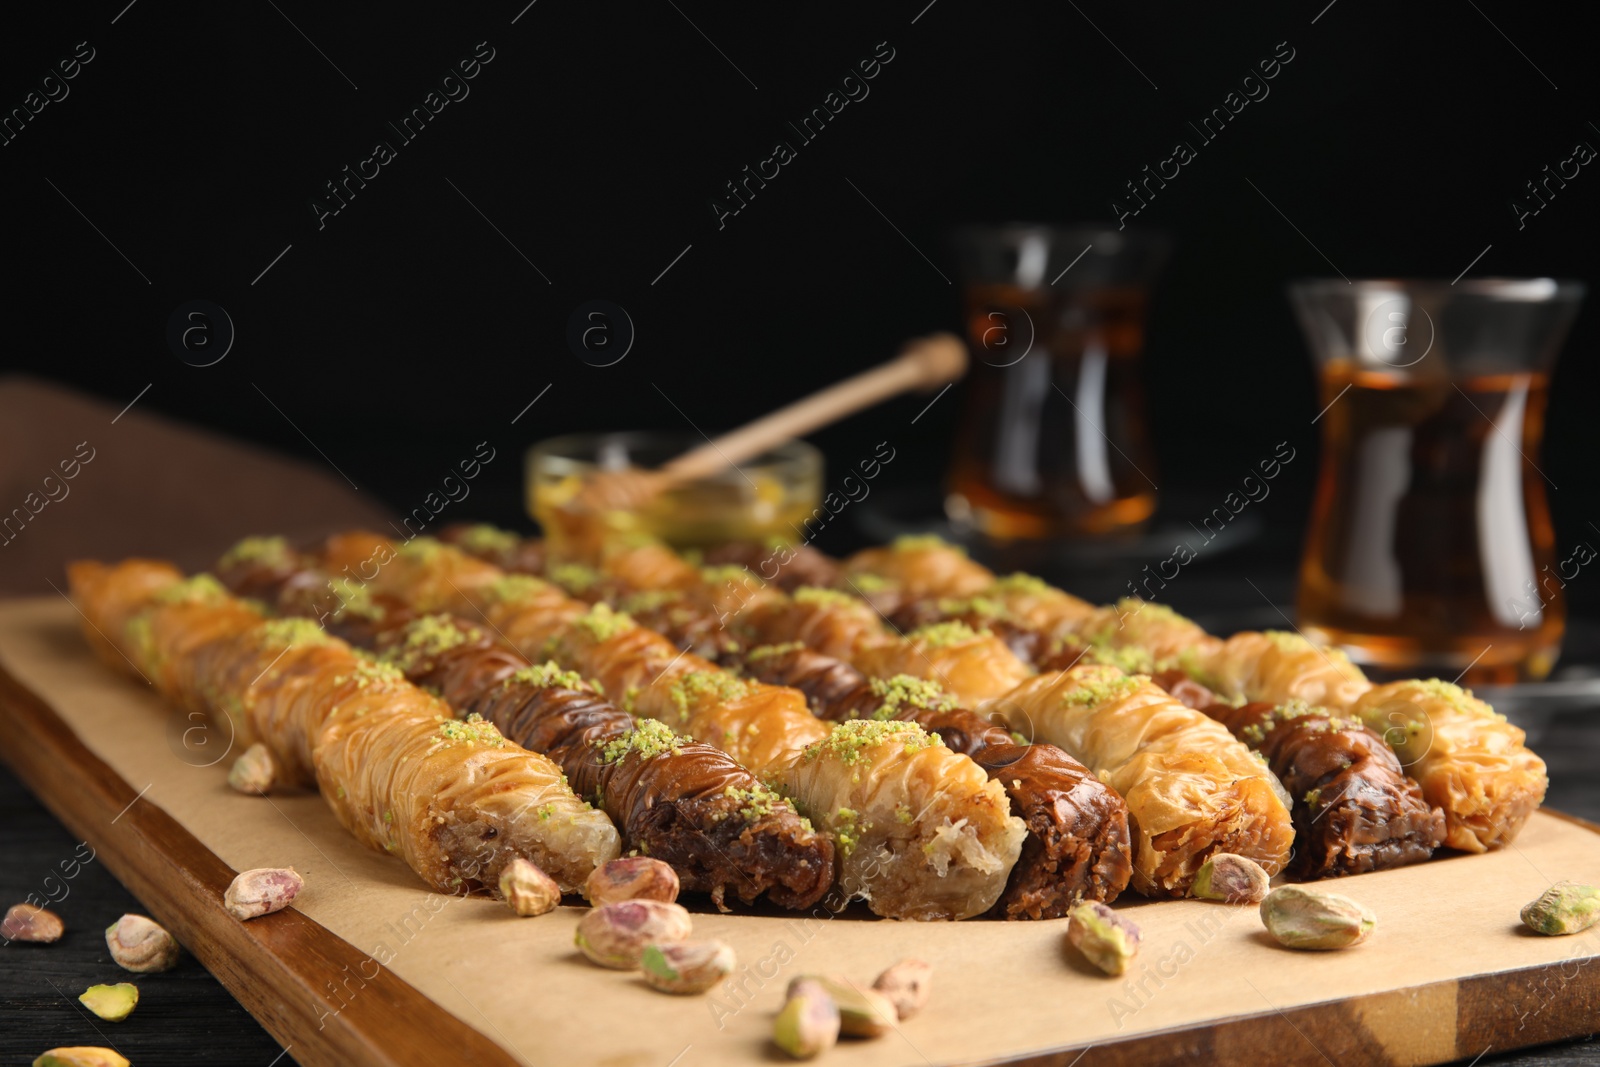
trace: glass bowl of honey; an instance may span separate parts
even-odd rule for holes
[[[706,477],[677,483],[648,496],[635,507],[606,515],[610,526],[657,536],[678,549],[699,549],[731,541],[803,540],[802,526],[819,509],[822,493],[823,457],[815,447],[793,439],[761,455]],[[558,518],[577,501],[579,492],[598,474],[633,469],[650,471],[703,443],[699,436],[661,432],[616,432],[560,436],[540,442],[527,451],[525,461],[525,498],[529,513],[547,533],[559,527]]]

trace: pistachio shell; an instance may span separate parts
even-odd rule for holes
[[[106,931],[106,942],[113,960],[124,969],[136,973],[154,973],[169,970],[176,964],[179,952],[179,945],[169,932],[148,917],[126,913]]]

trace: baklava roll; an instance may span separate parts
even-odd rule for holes
[[[1000,578],[976,595],[965,597],[938,596],[904,600],[892,615],[892,622],[903,631],[942,621],[959,621],[975,629],[987,629],[1003,638],[1021,660],[1036,668],[1062,641],[1071,639],[1087,626],[1102,619],[1101,610],[1034,577],[1019,573]]]
[[[897,539],[888,546],[866,549],[850,557],[843,566],[847,580],[864,573],[895,584],[904,596],[919,598],[934,596],[963,597],[977,595],[994,583],[997,578],[993,572],[968,558],[965,549],[934,536],[905,536]]]
[[[549,655],[599,681],[608,693],[632,714],[661,720],[689,735],[716,745],[759,775],[770,775],[794,761],[806,746],[827,736],[828,727],[808,711],[804,697],[798,691],[743,679],[695,655],[678,650],[668,639],[636,625],[631,618],[600,604],[578,617],[545,645]]]
[[[1466,852],[1483,852],[1508,845],[1542,802],[1548,783],[1545,763],[1525,746],[1525,733],[1462,687],[1435,679],[1400,681],[1372,688],[1354,702],[1351,712],[1392,745],[1405,771],[1417,780],[1428,803],[1443,808],[1446,824],[1445,845]]]
[[[888,617],[890,624],[901,632],[913,631],[942,622],[958,622],[976,631],[987,631],[999,637],[1026,667],[1036,670],[1060,642],[1049,637],[1047,630],[1037,629],[1020,622],[998,601],[982,596],[966,598],[934,598],[904,601]]]
[[[1286,793],[1265,765],[1219,723],[1177,701],[1143,676],[1126,676],[1111,666],[1091,665],[1033,678],[1007,695],[977,708],[1028,738],[1053,743],[1084,764],[1126,801],[1134,843],[1132,887],[1141,894],[1154,897],[1185,895],[1206,858],[1220,851],[1251,857],[1271,874],[1284,868],[1295,837]]]
[[[902,674],[889,679],[870,678],[842,660],[819,653],[798,643],[757,647],[744,656],[742,664],[745,675],[770,684],[790,687],[803,692],[814,715],[837,722],[860,718],[911,721],[940,736],[948,749],[972,756],[989,745],[1012,743],[1014,739],[1006,729],[967,709],[932,682]]]
[[[984,747],[973,756],[974,762],[1005,789],[1014,813],[1024,820],[1028,833],[1006,888],[993,911],[1009,919],[1048,919],[1065,917],[1074,905],[1084,900],[1111,902],[1127,887],[1133,871],[1128,810],[1121,797],[1060,748],[1049,744],[997,744]]]
[[[1164,662],[1181,655],[1202,657],[1214,654],[1222,643],[1194,622],[1165,605],[1136,598],[1122,598],[1114,604],[1097,610],[1094,616],[1086,620],[1081,628],[1082,637],[1091,645],[1138,649],[1157,662]]]
[[[216,719],[230,718],[238,743],[266,743],[289,780],[312,776],[342,824],[363,842],[398,854],[427,882],[444,893],[492,888],[500,871],[515,856],[529,857],[566,889],[578,888],[595,867],[619,853],[619,839],[609,819],[577,798],[553,762],[510,744],[487,722],[458,722],[438,699],[407,683],[397,669],[371,663],[306,619],[265,620],[212,581],[171,582],[165,589],[154,589],[149,566],[136,561],[119,568],[83,563],[70,568],[74,595],[87,623],[102,630],[134,600],[122,583],[148,590],[145,608],[126,620],[118,648],[135,661],[163,693]]]
[[[1262,703],[1241,705],[1215,704],[1204,710],[1263,756],[1293,799],[1292,813],[1296,832],[1295,854],[1287,870],[1292,878],[1310,880],[1391,868],[1427,860],[1445,837],[1445,818],[1439,807],[1430,807],[1417,783],[1406,776],[1394,751],[1381,736],[1358,721],[1297,702],[1278,706]]]
[[[543,575],[550,561],[545,543],[540,539],[520,537],[513,532],[487,524],[457,523],[446,527],[439,533],[439,539],[508,572]]]
[[[778,588],[791,593],[802,587],[830,588],[842,585],[843,568],[840,563],[807,544],[791,544],[779,540],[766,543],[748,542],[730,542],[708,548],[703,555],[705,563],[712,566],[730,564],[742,566]]]
[[[882,617],[861,599],[839,591],[804,586],[791,595],[768,598],[752,606],[737,617],[754,641],[765,643],[799,641],[823,654],[849,660],[864,649],[895,643],[895,635],[887,628]]]
[[[1372,686],[1361,671],[1340,649],[1318,646],[1294,632],[1241,632],[1221,642],[1213,638],[1177,655],[1178,663],[1194,678],[1230,702],[1256,701],[1278,704],[1295,700],[1341,712],[1346,711]]]
[[[847,896],[864,898],[876,915],[899,919],[950,920],[976,916],[992,908],[1002,895],[1027,833],[1023,820],[1011,814],[1005,790],[970,759],[947,750],[938,738],[913,723],[857,720],[836,724],[826,738],[808,748],[801,759],[783,770],[780,787],[815,824],[834,833],[837,844],[840,888]]]
[[[986,631],[975,631],[964,624],[955,621],[930,625],[906,634],[903,639],[880,643],[858,651],[852,658],[853,664],[870,676],[889,677],[903,673],[936,681],[964,704],[972,706],[1004,694],[1027,679],[1031,673],[1000,637]]]

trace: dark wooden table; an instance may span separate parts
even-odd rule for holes
[[[130,1019],[114,1025],[90,1016],[75,999],[90,984],[122,981],[127,975],[109,961],[102,930],[125,912],[142,912],[141,904],[101,867],[90,862],[65,886],[67,894],[55,908],[69,927],[61,943],[45,946],[15,944],[0,949],[0,1065],[25,1064],[47,1047],[82,1044],[118,1047],[137,1067],[228,1064],[243,1067],[289,1067],[294,1051],[282,1049],[200,965],[186,954],[175,971],[138,979],[143,999]],[[1197,615],[1213,632],[1285,626],[1279,608],[1291,612],[1294,535],[1269,532],[1249,547],[1193,572],[1171,590],[1174,606]],[[0,907],[45,890],[45,880],[80,844],[0,764]],[[1547,805],[1600,823],[1600,708],[1563,712],[1531,724],[1531,741],[1549,763],[1552,782]],[[1600,1064],[1600,1043],[1591,1038],[1505,1054],[1491,1048],[1462,1063],[1536,1065]],[[1571,624],[1563,668],[1573,672],[1572,664],[1600,664],[1600,626],[1579,620]],[[1112,566],[1099,573],[1050,576],[1096,600],[1117,596],[1121,569]],[[1093,1067],[1092,1051],[1080,1067]]]

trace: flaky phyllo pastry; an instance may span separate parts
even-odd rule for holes
[[[531,859],[567,890],[578,888],[597,865],[618,855],[620,838],[608,818],[577,798],[554,762],[509,743],[487,721],[458,722],[443,702],[405,681],[399,670],[371,662],[306,619],[267,619],[206,576],[186,580],[167,564],[131,561],[115,566],[78,562],[68,571],[74,598],[104,659],[122,670],[131,664],[176,704],[230,724],[237,750],[258,742],[268,747],[287,782],[317,785],[345,828],[372,847],[395,853],[435,889],[453,893],[494,887],[501,869],[518,855]]]
[[[866,549],[849,558],[845,564],[846,576],[855,579],[864,574],[886,580],[896,585],[902,595],[915,598],[929,596],[968,597],[980,594],[995,581],[995,575],[987,568],[969,559],[961,547],[931,536],[908,536],[899,538],[888,546]]]
[[[1337,711],[1346,711],[1372,684],[1342,650],[1316,645],[1298,634],[1278,631],[1252,632],[1241,632],[1223,641],[1211,638],[1178,655],[1178,662],[1190,675],[1225,698],[1281,704],[1296,700]]]
[[[1407,680],[1374,687],[1354,702],[1352,713],[1385,738],[1395,750],[1406,773],[1418,782],[1428,803],[1443,808],[1446,820],[1446,846],[1477,853],[1509,844],[1542,800],[1548,784],[1545,762],[1524,746],[1525,733],[1461,687],[1438,680]]]
[[[1126,676],[1114,667],[1095,665],[1043,674],[978,709],[1033,740],[1053,743],[1089,767],[1126,800],[1134,843],[1132,887],[1145,896],[1184,896],[1205,858],[1220,851],[1250,857],[1274,875],[1287,863],[1294,837],[1286,794],[1265,765],[1219,723],[1177,701],[1144,676]]]
[[[835,833],[841,892],[866,899],[875,914],[895,918],[928,920],[969,918],[987,910],[1001,897],[1027,831],[1022,819],[1012,815],[1005,790],[970,759],[947,749],[938,738],[911,722],[856,720],[835,725],[826,739],[812,746],[780,778],[780,787],[814,823]]]
[[[925,626],[900,638],[860,652],[851,661],[868,675],[884,678],[904,674],[937,681],[962,703],[972,706],[1010,691],[1032,673],[1001,639],[985,629],[975,631],[962,622],[952,621]]]

